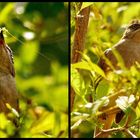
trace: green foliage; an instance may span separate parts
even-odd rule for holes
[[[84,2],[81,7],[80,10],[81,10],[94,4],[93,2]]]
[[[10,47],[13,51],[14,57],[14,65],[16,73],[16,81],[17,89],[19,93],[20,97],[20,116],[18,120],[19,124],[18,128],[2,114],[1,113],[0,120],[0,137],[12,137],[25,138],[29,137],[34,138],[34,137],[43,138],[50,138],[59,137],[64,138],[68,137],[68,3],[64,2],[52,3],[54,2],[46,2],[42,3],[38,2],[33,3],[27,2],[0,2],[0,28],[4,27],[8,30],[5,33],[6,42]]]
[[[125,29],[126,25],[130,23],[132,19],[139,18],[140,11],[140,4],[133,2],[112,2],[114,3],[106,2],[97,2],[89,3],[83,2],[82,7],[90,6],[91,11],[90,12],[89,24],[86,39],[85,49],[82,55],[82,61],[74,64],[72,64],[71,77],[71,84],[76,94],[73,111],[71,113],[71,129],[72,137],[86,137],[84,138],[92,137],[95,130],[96,126],[103,126],[97,120],[98,116],[103,114],[104,112],[101,108],[106,106],[110,104],[111,107],[117,107],[125,112],[125,116],[119,124],[113,124],[113,127],[117,128],[118,130],[114,132],[110,133],[112,137],[116,138],[121,137],[139,137],[140,110],[139,105],[139,95],[140,91],[139,84],[140,79],[139,68],[140,65],[136,63],[136,64],[129,69],[125,68],[123,61],[120,55],[115,51],[113,52],[120,63],[119,64],[122,70],[115,70],[112,66],[112,72],[107,76],[105,76],[104,72],[98,68],[97,64],[100,57],[103,54],[104,50],[111,47],[120,40]],[[119,132],[119,127],[124,127],[130,114],[132,115],[128,123],[128,131],[132,132],[131,134],[120,131]],[[73,43],[73,37],[75,24],[74,20],[72,25],[71,23],[71,32],[72,30],[71,39],[71,43]],[[75,4],[71,2],[71,13],[75,13]],[[114,97],[119,95],[118,99],[114,99]],[[110,65],[109,60],[105,61]],[[92,97],[92,101],[88,99]],[[74,19],[72,16],[71,18],[73,21]],[[99,84],[98,81],[102,81]],[[104,81],[103,78],[100,77],[104,77]]]

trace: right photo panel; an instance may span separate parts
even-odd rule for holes
[[[70,79],[70,137],[73,138],[136,138],[140,137],[140,66],[140,3],[132,2],[112,2],[114,3],[106,2],[70,2],[70,28],[71,56]]]

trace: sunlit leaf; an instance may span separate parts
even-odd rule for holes
[[[79,62],[72,64],[72,67],[75,68],[83,69],[91,71],[92,70],[88,63],[84,61],[80,62]]]
[[[80,94],[81,83],[81,79],[82,80],[80,75],[78,71],[76,69],[72,68],[71,71],[71,84],[77,94]]]
[[[40,133],[44,131],[49,131],[53,129],[54,121],[54,113],[44,113],[46,114],[42,115],[40,119],[34,123],[30,131],[31,131],[32,134],[35,134]]]
[[[0,121],[1,121],[0,125],[0,129],[5,129],[8,124],[8,121],[5,115],[3,114],[5,113],[0,113]]]
[[[67,124],[68,126],[67,120],[68,122],[67,117],[67,115],[63,114],[58,113],[60,114],[57,115],[61,118],[55,118],[55,113],[51,112],[47,112],[49,113],[44,113],[39,120],[37,120],[34,124],[31,129],[31,133],[34,135],[37,134],[41,133],[39,134],[49,131],[47,132],[52,131],[54,137],[57,137],[58,133],[63,130],[64,131],[66,131],[67,126],[68,128]],[[47,134],[46,132],[46,135],[49,135],[49,133]],[[58,121],[57,123],[54,121]],[[57,125],[57,129],[56,127],[55,125]]]
[[[8,21],[9,14],[13,11],[14,7],[14,3],[8,3],[2,10],[0,16],[1,14],[0,23],[6,23],[7,19]]]
[[[5,132],[1,131],[0,132],[0,138],[8,138],[7,134]]]
[[[99,99],[107,95],[107,94],[109,90],[110,86],[108,82],[109,81],[103,80],[101,81],[100,81],[96,89],[96,98]]]
[[[83,61],[81,62],[77,62],[79,63],[72,64],[72,67],[82,69],[88,70],[92,72],[95,72],[99,74],[104,77],[105,77],[105,75],[103,71],[99,66],[95,64],[90,61],[89,62]]]
[[[93,7],[92,5],[92,10],[94,14],[95,18],[99,20],[102,19],[102,15],[101,15],[99,10],[96,6],[95,4]]]
[[[81,10],[94,4],[94,2],[83,2],[82,5],[81,9],[79,10]]]

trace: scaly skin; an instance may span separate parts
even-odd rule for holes
[[[1,31],[0,34],[0,112],[8,113],[9,111],[9,110],[6,105],[7,102],[10,106],[18,111],[19,111],[18,99],[19,97],[16,89],[15,78],[14,80],[15,74],[15,72],[13,64],[13,58],[11,49],[8,47],[4,40],[3,33],[3,31]]]

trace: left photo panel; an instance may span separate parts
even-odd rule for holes
[[[69,44],[68,34],[69,28],[69,2],[33,2],[35,3],[27,2],[0,2],[0,138],[69,138],[69,125],[68,121],[69,115],[68,87],[69,79],[68,80]]]

